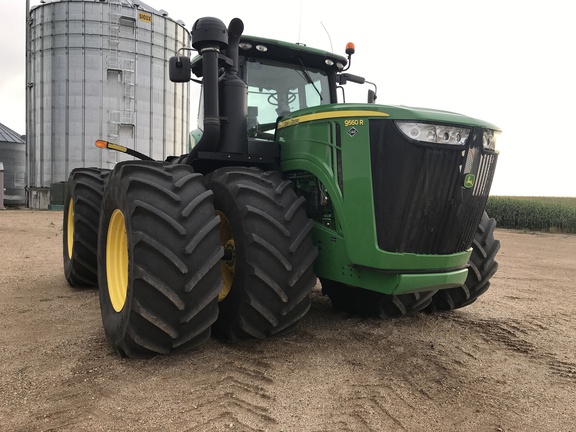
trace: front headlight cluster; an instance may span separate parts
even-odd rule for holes
[[[471,132],[471,128],[456,126],[416,122],[410,121],[395,121],[398,128],[408,138],[422,142],[464,146]],[[488,129],[483,130],[483,146],[485,150],[496,151],[496,144],[500,131]]]
[[[464,146],[470,134],[471,129],[458,126],[454,126],[404,121],[396,121],[395,123],[402,133],[411,139],[423,142],[443,144]]]
[[[497,139],[500,134],[500,132],[499,131],[489,130],[485,130],[483,133],[483,145],[484,149],[493,150],[491,151],[496,151],[496,143]]]

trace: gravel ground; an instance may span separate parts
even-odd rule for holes
[[[392,320],[365,319],[333,311],[329,301],[315,288],[311,311],[291,335],[233,345],[211,340],[193,352],[138,361],[118,358],[108,346],[102,329],[97,291],[69,288],[62,271],[62,211],[0,210],[0,430],[5,431],[121,431],[215,431],[576,431],[576,241],[576,235],[524,233],[498,229],[495,236],[501,241],[500,270],[492,280],[492,288],[473,305],[452,313],[416,316]]]

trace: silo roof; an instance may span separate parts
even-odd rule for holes
[[[17,143],[25,144],[25,140],[18,134],[14,131],[0,123],[0,142],[4,142]]]
[[[132,7],[141,8],[147,11],[152,12],[159,14],[160,14],[160,12],[154,8],[150,6],[144,2],[137,0],[121,0],[121,4],[122,3],[127,6]]]
[[[148,12],[163,16],[172,20],[175,21],[175,19],[168,16],[167,12],[162,10],[158,10],[152,7],[146,3],[140,0],[116,0],[124,6],[139,9]],[[69,0],[49,0],[43,4],[32,6],[31,10],[41,6],[45,3],[54,3],[62,1],[71,1]],[[85,0],[84,1],[100,2],[103,0]],[[183,23],[180,24],[183,25]]]

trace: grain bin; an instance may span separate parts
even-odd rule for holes
[[[28,26],[28,90],[27,129],[29,153],[27,163],[30,192],[46,190],[52,183],[64,181],[73,168],[93,166],[111,169],[118,161],[130,158],[120,153],[97,149],[93,143],[98,139],[107,139],[159,159],[184,153],[189,127],[189,86],[176,85],[168,79],[168,60],[180,47],[189,46],[190,35],[181,22],[176,22],[163,11],[158,11],[141,2],[126,0],[62,0],[42,4],[30,10]]]
[[[0,123],[0,162],[3,166],[3,175],[4,179],[3,186],[3,203],[0,200],[0,209],[3,205],[12,206],[20,206],[25,204],[25,180],[26,158],[26,147],[24,139],[14,131]]]

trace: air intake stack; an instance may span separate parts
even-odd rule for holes
[[[205,17],[197,20],[194,24],[192,30],[192,46],[202,55],[203,79],[204,113],[203,135],[188,157],[185,163],[190,163],[197,158],[199,152],[213,152],[217,151],[220,135],[220,118],[218,82],[219,58],[220,52],[228,47],[228,34],[224,23],[219,19],[211,17]]]
[[[238,75],[238,44],[244,28],[243,22],[237,18],[233,19],[227,29],[221,20],[211,17],[197,19],[192,29],[192,45],[202,56],[202,67],[204,108],[203,135],[199,142],[192,150],[186,161],[189,165],[200,156],[200,152],[247,154],[247,85]],[[225,72],[220,76],[220,66],[225,67]]]

